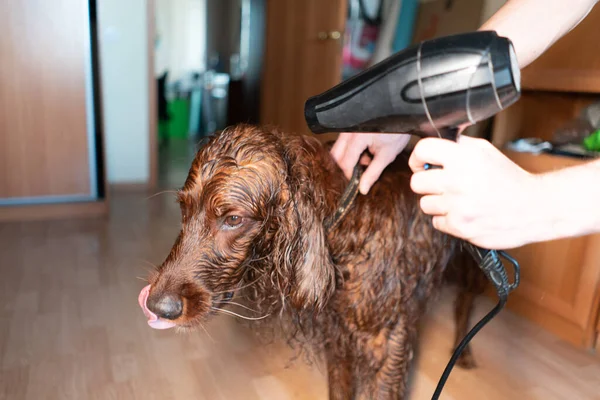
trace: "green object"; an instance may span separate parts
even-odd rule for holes
[[[600,130],[597,130],[591,134],[585,138],[584,137],[583,144],[584,148],[589,151],[600,151]]]
[[[158,131],[159,139],[162,140],[163,140],[169,136],[169,123],[166,121],[159,121],[158,127]]]
[[[170,138],[187,138],[189,133],[190,109],[189,99],[175,99],[168,102],[168,112],[170,117],[166,134]]]

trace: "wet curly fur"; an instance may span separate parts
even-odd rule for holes
[[[313,137],[286,134],[267,128],[239,124],[216,134],[198,151],[178,198],[181,208],[181,230],[167,258],[149,279],[152,298],[173,292],[183,298],[183,314],[175,321],[179,327],[193,328],[205,321],[234,294],[244,296],[260,314],[290,321],[288,335],[309,342],[326,360],[330,399],[374,398],[381,399],[401,399],[407,397],[408,373],[413,361],[419,323],[428,302],[436,295],[446,276],[453,278],[460,288],[456,304],[456,339],[460,340],[467,330],[474,297],[483,290],[483,277],[467,255],[461,252],[458,241],[435,230],[418,205],[418,198],[409,188],[410,173],[404,154],[386,169],[367,196],[359,195],[345,218],[329,233],[322,224],[337,209],[338,201],[348,182],[324,145]],[[460,361],[464,367],[474,366],[469,349]]]

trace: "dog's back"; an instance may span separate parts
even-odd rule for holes
[[[485,285],[485,277],[467,252],[462,251],[458,240],[435,229],[431,222],[431,217],[424,214],[419,207],[419,197],[410,188],[411,171],[408,165],[409,153],[401,153],[384,171],[366,196],[359,195],[351,211],[341,223],[336,236],[331,238],[332,254],[337,254],[336,262],[343,270],[343,283],[333,300],[333,308],[344,315],[346,323],[355,328],[354,336],[366,347],[372,346],[373,337],[366,332],[379,332],[400,319],[406,324],[405,334],[412,338],[416,336],[414,329],[428,304],[438,293],[444,284],[455,284],[458,289],[455,312],[456,324],[456,344],[467,333],[475,297],[482,292]],[[459,365],[466,367],[475,366],[471,352],[468,348],[459,361]]]
[[[419,306],[433,294],[433,290],[440,284],[446,265],[455,252],[457,241],[433,228],[430,218],[420,211],[418,196],[410,189],[410,173],[406,155],[402,154],[383,173],[367,195],[359,195],[352,208],[341,222],[334,237],[329,237],[333,255],[338,255],[335,263],[345,269],[344,296],[351,304],[343,305],[352,309],[360,309],[364,317],[356,319],[359,325],[367,318],[371,324],[377,319],[377,327],[383,325],[397,314],[406,303],[418,298]]]

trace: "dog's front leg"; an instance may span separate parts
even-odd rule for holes
[[[408,397],[407,388],[410,367],[413,360],[417,321],[409,311],[410,307],[407,307],[405,314],[400,317],[396,325],[388,338],[387,345],[387,354],[381,369],[377,372],[375,386],[375,393],[372,399],[383,400],[402,400]]]
[[[353,374],[353,360],[352,353],[347,350],[344,346],[333,343],[328,343],[325,348],[327,363],[329,400],[350,400],[354,399],[355,394]]]

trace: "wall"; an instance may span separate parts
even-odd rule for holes
[[[97,2],[99,26],[101,72],[107,175],[109,183],[146,183],[149,179],[149,119],[148,96],[147,11],[146,0],[103,0]]]
[[[484,8],[482,12],[482,18],[481,23],[483,24],[485,22],[497,11],[506,3],[506,0],[486,0],[484,6]]]
[[[168,69],[170,81],[175,80],[192,71],[201,72],[205,70],[206,50],[206,0],[156,0],[156,25],[155,72],[157,76]]]

